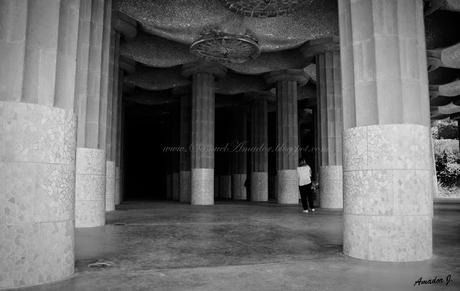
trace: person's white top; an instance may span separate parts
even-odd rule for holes
[[[299,186],[307,185],[311,183],[311,169],[308,165],[304,165],[306,166],[297,167],[297,171],[299,183]]]

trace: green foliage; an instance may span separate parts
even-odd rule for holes
[[[460,164],[459,149],[459,145],[457,140],[444,140],[434,140],[434,149],[435,159],[437,178],[440,184],[446,187],[453,187],[456,185],[457,181],[460,176]]]
[[[433,122],[432,125],[432,134],[434,139],[457,139],[458,137],[458,122],[454,120],[446,119],[442,120],[438,120]]]

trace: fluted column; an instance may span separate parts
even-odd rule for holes
[[[251,104],[250,111],[251,116],[250,120],[251,124],[251,140],[250,144],[251,160],[250,187],[251,185],[251,201],[268,201],[268,131],[267,98],[262,94],[254,94],[254,99]]]
[[[77,50],[77,62],[78,66],[76,80],[77,84],[78,112],[78,125],[76,165],[76,188],[75,227],[92,227],[104,225],[105,220],[106,162],[105,133],[102,129],[105,125],[106,117],[102,117],[106,112],[104,108],[107,102],[106,97],[101,95],[102,64],[102,53],[104,22],[104,17],[111,17],[105,13],[106,6],[103,0],[82,0],[83,9],[80,17],[79,34],[79,40]]]
[[[299,196],[297,171],[298,161],[298,128],[297,95],[297,86],[305,84],[308,80],[306,74],[301,70],[285,70],[270,73],[267,77],[267,82],[271,84],[276,82],[277,106],[277,143],[275,148],[277,157],[276,159],[277,169],[277,201],[281,204],[298,204]]]
[[[423,0],[388,1],[359,1],[345,0],[339,2],[339,13],[343,98],[344,136],[343,174],[344,182],[344,254],[366,260],[406,262],[429,259],[432,255],[432,211],[430,137],[430,123],[423,6]]]
[[[114,156],[113,152],[115,145],[112,139],[113,131],[117,108],[117,94],[114,88],[115,78],[118,78],[118,72],[114,73],[115,60],[118,56],[117,44],[119,36],[112,27],[112,16],[114,12],[112,6],[112,1],[110,0],[105,2],[105,14],[103,36],[103,48],[101,90],[101,100],[106,100],[106,102],[101,101],[101,105],[106,105],[101,107],[100,114],[100,123],[101,133],[99,139],[101,148],[106,148],[106,182],[105,205],[106,211],[111,211],[115,210],[115,194],[116,184],[115,180],[116,172]]]
[[[317,88],[317,121],[319,137],[320,153],[319,157],[320,165],[319,171],[320,193],[320,208],[343,208],[342,149],[342,136],[343,128],[342,105],[341,71],[340,64],[340,53],[338,39],[331,38],[308,41],[301,49],[304,56],[307,57],[314,56],[316,64]]]
[[[180,145],[181,149],[180,156],[180,171],[179,175],[180,183],[180,192],[179,196],[180,202],[190,202],[191,196],[191,158],[190,154],[191,136],[191,98],[190,94],[183,94],[180,98]]]
[[[215,77],[220,77],[224,75],[226,70],[225,68],[216,64],[200,63],[196,63],[183,66],[183,74],[188,77],[192,76],[193,81],[192,90],[192,120],[191,151],[191,205],[210,205],[214,204],[214,136],[215,114]]]
[[[74,221],[76,117],[74,113],[75,68],[76,48],[80,7],[80,0],[46,1],[24,1],[8,0],[0,2],[0,146],[1,152],[0,161],[0,289],[24,287],[65,279],[74,273]]]
[[[245,149],[247,146],[247,113],[245,108],[241,107],[233,108],[231,125],[232,123],[232,143],[234,146],[231,153],[232,191],[232,198],[235,200],[247,200],[247,193],[245,185],[247,177],[247,152]]]

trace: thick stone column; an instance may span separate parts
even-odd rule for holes
[[[101,75],[101,91],[100,125],[99,146],[106,149],[106,181],[105,204],[106,211],[115,211],[115,162],[112,153],[112,130],[113,112],[116,108],[114,102],[116,101],[113,92],[113,87],[114,79],[113,75],[116,39],[117,35],[112,27],[112,1],[105,1],[105,15],[104,19],[102,60]]]
[[[77,43],[80,1],[0,1],[0,198],[0,289],[16,288],[46,283],[66,278],[74,272],[74,221],[76,117],[74,113],[74,98],[75,82],[71,72],[75,70],[76,49],[72,46]]]
[[[309,79],[302,70],[282,70],[284,71],[271,72],[267,77],[268,84],[276,83],[277,105],[277,144],[275,149],[277,152],[277,198],[279,204],[298,204],[299,198],[297,170],[298,162],[298,128],[297,95],[297,86],[305,84]]]
[[[182,150],[180,153],[180,170],[179,175],[180,183],[180,189],[179,198],[180,202],[190,203],[191,195],[191,159],[190,155],[191,135],[191,94],[183,94],[180,98],[180,145]]]
[[[233,147],[231,155],[232,185],[232,198],[235,200],[247,200],[247,193],[246,188],[244,185],[247,178],[247,154],[246,150],[247,144],[247,115],[246,108],[240,107],[233,108],[232,117],[232,141]]]
[[[315,56],[317,74],[317,111],[320,152],[319,158],[320,162],[319,174],[320,190],[320,208],[343,208],[342,150],[342,136],[343,128],[342,105],[341,71],[340,62],[340,51],[338,39],[334,38],[328,38],[310,41],[302,47],[302,52],[305,57]]]
[[[254,94],[254,99],[251,104],[250,112],[251,116],[250,120],[251,122],[251,141],[250,145],[251,159],[251,171],[250,175],[251,183],[250,181],[251,189],[251,201],[268,201],[268,126],[267,103],[266,97],[262,94]]]
[[[75,203],[75,227],[90,227],[101,226],[105,224],[105,201],[106,179],[106,156],[105,143],[102,139],[102,133],[105,141],[105,132],[101,130],[100,125],[106,120],[101,118],[101,113],[100,109],[106,105],[105,97],[101,99],[101,90],[102,48],[105,8],[104,0],[83,0],[79,29],[79,39],[77,51],[77,74],[76,78],[77,86],[76,94],[78,107],[77,150],[76,194]]]
[[[214,78],[223,76],[227,72],[225,68],[217,64],[199,63],[184,65],[183,73],[186,77],[193,76],[192,103],[192,128],[191,143],[192,147],[191,152],[191,205],[212,205],[214,202],[214,139],[215,105],[215,91]]]
[[[123,194],[122,165],[123,125],[123,105],[122,98],[123,76],[123,71],[119,69],[118,57],[117,56],[114,70],[118,73],[118,77],[114,83],[114,88],[118,88],[117,93],[117,107],[115,120],[116,124],[114,129],[113,138],[115,146],[114,152],[115,168],[115,205],[119,205],[123,198]],[[116,46],[118,52],[119,46],[119,37]]]
[[[430,146],[430,123],[423,8],[423,0],[392,1],[388,0],[372,1],[357,1],[345,0],[339,2],[339,18],[343,91],[344,143],[343,167],[344,187],[344,254],[354,257],[369,260],[403,262],[429,259],[432,255],[432,184]]]

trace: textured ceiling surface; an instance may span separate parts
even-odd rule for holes
[[[270,72],[289,69],[303,69],[311,77],[308,86],[300,88],[299,97],[306,99],[315,98],[316,69],[311,59],[304,58],[298,47],[310,40],[324,38],[338,35],[337,0],[302,0],[304,5],[293,10],[287,15],[258,15],[275,17],[257,17],[225,6],[227,2],[236,2],[248,7],[248,1],[196,0],[113,0],[117,10],[137,23],[137,36],[133,39],[126,39],[121,43],[120,52],[122,56],[139,63],[137,71],[125,80],[127,86],[158,92],[175,88],[187,88],[191,81],[182,76],[180,66],[197,62],[198,58],[190,52],[190,45],[209,31],[218,31],[224,34],[241,35],[248,34],[255,37],[262,53],[256,58],[240,64],[224,63],[229,70],[227,76],[216,83],[216,93],[223,95],[234,96],[247,92],[266,90],[267,86],[262,75]],[[425,16],[426,49],[434,50],[451,46],[460,42],[459,13],[440,9]],[[443,117],[459,112],[460,96],[443,96],[443,90],[436,93],[431,95],[431,104],[436,111],[434,115]],[[429,72],[429,81],[431,85],[442,85],[460,79],[460,72],[456,67],[442,66]],[[161,104],[172,98],[168,94],[155,97],[140,90],[139,98],[143,99],[145,104]],[[235,102],[236,98],[227,98],[225,104]],[[148,103],[148,98],[159,98]],[[255,3],[262,0],[250,0]]]
[[[308,40],[325,37],[338,34],[337,0],[315,0],[289,16],[284,16],[268,18],[256,18],[241,16],[227,9],[221,1],[213,0],[158,0],[154,1],[148,0],[118,0],[116,4],[118,10],[139,22],[144,30],[152,34],[177,42],[189,45],[199,38],[203,30],[210,28],[232,34],[243,34],[249,30],[258,40],[262,52],[278,51],[296,47]]]

